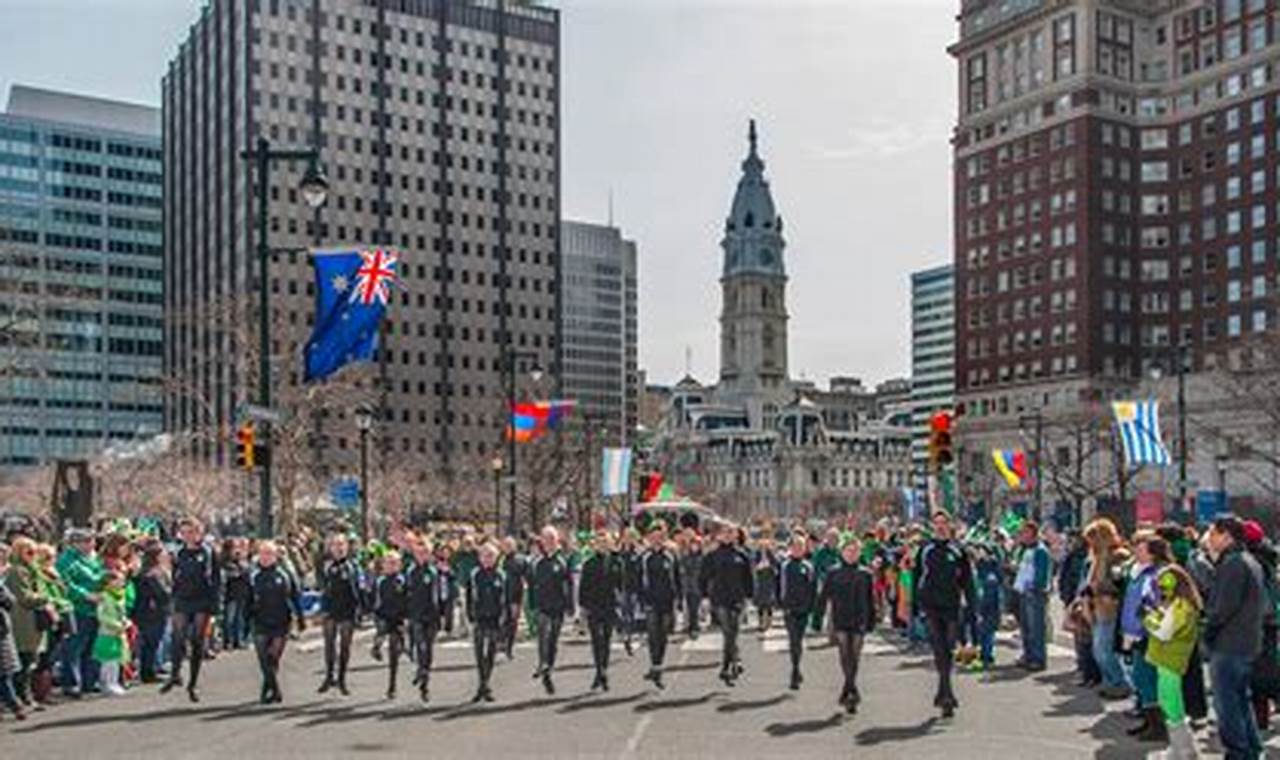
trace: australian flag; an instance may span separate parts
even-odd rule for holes
[[[312,258],[316,279],[316,310],[313,333],[305,348],[305,382],[325,379],[350,362],[373,360],[377,345],[378,329],[389,302],[391,285],[397,281],[396,266],[399,259],[394,252],[382,249],[315,251]]]

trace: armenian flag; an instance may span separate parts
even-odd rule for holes
[[[575,409],[576,401],[570,400],[552,400],[547,401],[515,403],[511,408],[511,416],[507,431],[507,437],[519,443],[527,443],[538,439],[549,430],[558,427],[561,420]]]

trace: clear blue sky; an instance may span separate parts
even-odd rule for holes
[[[821,380],[833,374],[852,374],[872,382],[907,371],[909,358],[908,273],[951,258],[950,130],[955,110],[955,74],[944,47],[953,39],[958,0],[563,0],[563,9],[565,212],[569,218],[604,222],[612,189],[616,221],[639,245],[641,264],[641,362],[654,382],[675,382],[683,372],[688,345],[697,377],[711,380],[717,372],[720,237],[743,153],[748,117],[759,119],[762,151],[777,204],[787,223],[792,375]],[[196,0],[0,0],[0,93],[18,82],[156,105],[161,74],[201,5]]]

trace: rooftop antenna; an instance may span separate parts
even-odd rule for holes
[[[614,227],[614,199],[612,186],[608,191],[608,227]]]
[[[691,345],[686,345],[685,350],[685,354],[686,376],[692,376],[692,349]]]

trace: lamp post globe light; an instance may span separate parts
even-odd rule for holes
[[[369,539],[368,465],[368,437],[374,421],[374,411],[366,405],[361,405],[354,410],[355,421],[360,433],[360,483],[361,539],[363,544],[367,544]]]
[[[497,536],[501,529],[501,477],[506,465],[501,456],[494,456],[490,463],[493,475],[494,487],[494,535]]]

